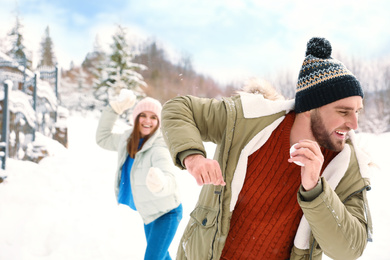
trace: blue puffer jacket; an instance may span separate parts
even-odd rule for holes
[[[148,224],[166,213],[179,206],[181,202],[177,185],[174,174],[174,167],[164,140],[162,136],[159,128],[147,141],[143,146],[141,150],[136,153],[130,175],[131,181],[131,186],[136,207],[145,224]],[[118,152],[118,163],[115,178],[115,193],[118,198],[122,166],[128,155],[126,148],[127,140],[133,129],[129,129],[123,133],[113,133],[113,128],[118,116],[109,105],[102,113],[98,126],[96,134],[96,141],[99,146],[105,149]],[[168,181],[161,192],[157,193],[153,193],[149,191],[146,185],[146,177],[148,172],[151,167],[159,168],[165,175]]]

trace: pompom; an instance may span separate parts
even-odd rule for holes
[[[315,57],[325,59],[330,58],[332,51],[332,47],[329,41],[324,38],[314,37],[312,37],[307,44],[306,56],[311,54]]]

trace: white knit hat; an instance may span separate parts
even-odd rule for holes
[[[133,123],[135,124],[135,121],[137,117],[141,112],[148,111],[152,112],[156,114],[160,123],[161,123],[161,113],[162,107],[161,103],[157,100],[150,97],[147,97],[138,102],[133,111],[132,115],[133,119]]]

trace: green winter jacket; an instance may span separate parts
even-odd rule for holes
[[[178,207],[181,202],[177,185],[173,171],[173,165],[167,147],[159,129],[146,141],[141,150],[136,153],[130,174],[132,191],[135,205],[145,224],[148,224],[168,212]],[[128,155],[126,147],[128,138],[133,130],[131,129],[127,130],[123,133],[115,133],[112,131],[118,116],[110,106],[103,110],[97,129],[96,136],[96,141],[99,146],[105,149],[118,152],[118,162],[115,177],[115,193],[117,199],[118,197],[122,166]],[[165,175],[168,180],[162,191],[155,193],[150,192],[146,185],[146,177],[148,172],[151,167],[159,168]]]
[[[191,217],[182,237],[177,254],[177,259],[199,260],[220,258],[230,227],[230,220],[240,191],[244,183],[248,156],[260,148],[267,140],[273,131],[294,107],[294,100],[284,101],[271,101],[258,94],[241,93],[240,95],[221,100],[200,98],[190,96],[178,97],[169,101],[164,105],[162,113],[162,131],[173,159],[177,166],[184,169],[181,160],[191,153],[200,153],[206,156],[203,141],[217,143],[214,159],[218,161],[221,167],[226,186],[204,185],[195,208],[190,215]],[[366,192],[369,188],[368,170],[369,158],[354,145],[355,133],[350,130],[348,144],[332,161],[325,170],[322,176],[322,192],[310,202],[304,201],[300,192],[298,192],[297,199],[304,213],[296,235],[290,259],[322,259],[322,252],[334,259],[356,259],[361,255],[371,234],[371,221],[366,199]]]

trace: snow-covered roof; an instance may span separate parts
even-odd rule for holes
[[[21,72],[25,72],[28,77],[34,77],[34,72],[24,67],[23,64],[22,64],[17,61],[16,61],[4,53],[0,51],[0,68],[1,66],[6,67],[10,67],[15,68]]]

